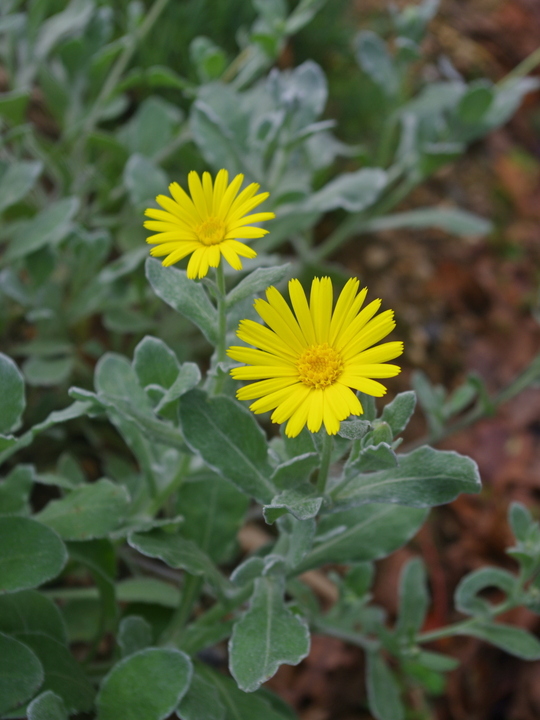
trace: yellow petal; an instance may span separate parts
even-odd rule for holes
[[[254,303],[254,307],[256,311],[270,328],[296,353],[301,354],[305,349],[305,345],[302,341],[303,336],[299,336],[288,326],[286,321],[274,307],[264,300],[260,299],[256,299]]]
[[[315,278],[313,279],[310,298],[310,309],[316,336],[318,343],[324,343],[329,341],[329,333],[333,302],[332,283],[329,277]]]
[[[218,214],[221,203],[228,184],[228,171],[222,168],[218,173],[215,181],[212,208],[212,215],[216,216]]]
[[[274,365],[266,366],[257,365],[255,366],[245,366],[231,369],[230,373],[233,378],[239,380],[257,380],[269,378],[284,377],[288,377],[298,379],[298,372],[293,366],[278,366]]]
[[[244,174],[237,174],[226,189],[219,207],[218,216],[222,219],[226,218],[231,205],[241,186],[244,178]]]
[[[188,183],[191,196],[198,214],[202,218],[203,222],[208,216],[208,210],[201,182],[198,173],[194,171],[190,171],[188,175]]]
[[[253,365],[270,365],[296,367],[290,360],[259,350],[242,346],[230,346],[227,351],[227,355],[234,360]]]
[[[339,332],[343,326],[349,311],[357,295],[359,284],[359,280],[352,278],[347,281],[339,296],[332,316],[330,330],[330,343],[334,343]]]
[[[345,371],[340,378],[340,383],[344,384],[351,388],[358,390],[368,395],[371,395],[377,397],[381,397],[385,395],[387,391],[386,387],[377,381],[351,374]]]
[[[307,424],[309,430],[314,433],[319,431],[322,424],[324,413],[324,391],[315,389],[310,392],[309,398],[310,404],[310,408],[308,413]]]
[[[395,327],[394,314],[392,310],[388,310],[371,320],[342,350],[343,356],[346,361],[378,342],[389,334]]]
[[[361,352],[354,356],[347,362],[347,366],[353,366],[359,364],[367,364],[385,362],[400,356],[403,352],[403,342],[397,341],[384,343]]]
[[[247,319],[240,322],[237,335],[243,341],[273,354],[284,356],[286,358],[291,358],[296,361],[298,354],[293,351],[286,343],[271,330],[256,322]]]
[[[179,261],[198,248],[197,244],[193,243],[186,243],[179,247],[166,257],[164,261],[162,262],[163,266],[167,267]]]
[[[335,344],[336,349],[344,351],[350,343],[354,342],[362,329],[377,312],[381,304],[381,299],[376,299],[370,303],[340,332]]]
[[[311,391],[310,388],[300,384],[293,389],[291,388],[290,394],[275,409],[271,417],[272,422],[281,424],[290,418],[300,405],[305,402]]]
[[[289,292],[291,300],[295,313],[304,336],[308,344],[315,344],[316,340],[314,326],[306,296],[301,284],[296,278],[289,281]]]
[[[208,214],[211,215],[213,206],[213,185],[211,176],[209,172],[203,172],[202,186]]]
[[[275,218],[275,213],[271,212],[262,212],[254,214],[245,216],[232,223],[228,223],[227,228],[229,232],[237,228],[253,223],[261,222],[273,219]]]
[[[274,393],[283,391],[285,389],[290,393],[290,388],[294,386],[294,382],[289,378],[271,378],[255,382],[238,389],[236,397],[240,400],[248,400],[260,397],[273,395]],[[277,403],[271,407],[275,407],[278,403]],[[261,410],[262,413],[267,410]]]
[[[308,345],[307,341],[300,327],[289,306],[279,291],[275,287],[271,286],[266,290],[266,295],[268,303],[273,307],[287,325],[292,333],[299,339],[302,345]]]
[[[199,224],[203,219],[199,214],[192,200],[178,183],[174,182],[169,185],[169,190],[174,199],[190,219],[192,224]]]

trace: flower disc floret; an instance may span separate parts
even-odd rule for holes
[[[329,277],[313,279],[309,300],[297,279],[289,281],[289,291],[292,309],[275,287],[267,288],[265,300],[255,300],[255,308],[265,325],[249,320],[241,320],[237,333],[240,339],[253,347],[233,346],[228,349],[229,357],[246,365],[231,369],[232,378],[254,382],[240,388],[236,393],[239,400],[256,400],[249,407],[255,413],[272,411],[271,420],[276,423],[287,423],[285,431],[289,437],[296,437],[306,425],[311,432],[318,432],[323,424],[328,434],[336,434],[342,421],[350,415],[360,415],[364,411],[355,391],[378,397],[386,394],[386,388],[378,379],[393,377],[400,372],[400,367],[386,362],[403,354],[403,345],[400,341],[377,344],[395,328],[393,311],[388,310],[377,315],[381,301],[376,299],[362,308],[368,289],[359,290],[358,280],[352,279],[347,282],[334,307],[332,283]]]
[[[144,223],[145,228],[156,233],[147,238],[147,242],[155,246],[149,251],[153,257],[164,257],[162,264],[168,267],[191,254],[186,273],[190,279],[205,277],[210,267],[218,267],[222,257],[236,270],[242,270],[241,257],[254,258],[257,252],[241,241],[263,237],[269,231],[253,225],[276,217],[273,212],[249,213],[268,198],[268,193],[258,193],[259,185],[253,182],[240,192],[244,176],[239,174],[229,183],[227,171],[222,169],[218,173],[214,182],[208,172],[203,173],[202,178],[194,171],[188,174],[189,195],[175,182],[168,187],[172,197],[160,195],[155,199],[162,209],[148,208],[144,214],[151,219]]]

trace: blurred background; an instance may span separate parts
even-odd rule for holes
[[[187,322],[183,325],[149,291],[143,266],[147,251],[142,210],[173,179],[183,184],[190,169],[242,171],[271,191],[278,220],[260,254],[274,264],[288,260],[303,278],[322,270],[339,279],[356,274],[385,305],[396,309],[397,336],[405,341],[404,371],[392,385],[391,394],[410,388],[413,377],[428,417],[440,384],[450,393],[481,376],[483,392],[498,393],[540,353],[540,95],[534,82],[511,89],[508,109],[488,118],[486,109],[517,67],[519,76],[539,77],[540,3],[536,0],[442,0],[441,4],[396,2],[393,14],[381,0],[312,2],[175,0],[169,2],[4,0],[0,9],[0,207],[2,211],[0,277],[0,349],[21,364],[27,383],[28,425],[68,403],[70,384],[91,388],[94,363],[108,349],[130,354],[146,332],[164,338],[182,360],[208,361],[208,346]],[[462,496],[450,506],[436,509],[413,544],[379,563],[375,599],[395,614],[399,570],[412,553],[421,553],[427,563],[434,600],[428,628],[453,621],[452,594],[460,576],[487,563],[508,566],[506,512],[510,500],[524,501],[537,515],[540,498],[540,389],[530,387],[469,428],[440,438],[439,446],[469,455],[478,462],[485,489],[480,496]],[[523,663],[473,639],[452,638],[439,648],[463,660],[444,687],[428,676],[418,680],[428,692],[432,710],[425,707],[420,693],[410,718],[531,720],[540,717],[540,663]],[[270,686],[296,708],[302,720],[356,720],[369,717],[361,699],[361,652],[333,639],[314,637],[311,656],[298,667],[282,667]],[[100,434],[83,419],[36,441],[28,455],[44,469],[55,463],[66,442],[90,478],[102,473],[98,456],[105,446],[110,457],[122,457],[123,445],[110,428]],[[395,172],[394,193],[362,206],[332,199],[319,211],[314,197],[334,178],[364,168]],[[406,433],[411,445],[428,433],[437,440],[437,425],[417,412]],[[428,208],[465,211],[457,215],[386,221],[390,209],[397,214]],[[425,140],[407,140],[407,116],[429,125]],[[461,103],[460,125],[449,119],[465,88],[476,93],[470,111]],[[279,98],[253,130],[257,102],[274,94]],[[534,630],[535,616],[522,609],[504,620]],[[351,216],[359,220],[333,248],[325,245]],[[281,102],[294,132],[282,142]],[[309,60],[320,66],[316,73],[290,74]],[[447,82],[437,98],[425,88]],[[380,42],[397,64],[387,64]],[[458,412],[468,408],[467,389]],[[461,89],[452,100],[450,84]],[[243,109],[236,115],[235,96]]]

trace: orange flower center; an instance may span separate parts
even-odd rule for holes
[[[297,367],[301,382],[307,386],[316,389],[322,389],[335,383],[343,372],[344,366],[343,360],[340,354],[326,343],[313,345],[306,349],[300,356],[297,361]]]
[[[225,234],[225,224],[219,219],[214,217],[210,217],[202,223],[194,228],[194,230],[200,242],[208,246],[218,244],[224,240]]]

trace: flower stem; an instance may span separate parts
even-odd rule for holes
[[[216,367],[214,368],[215,376],[213,386],[213,395],[219,394],[222,388],[224,376],[218,365],[226,360],[226,335],[227,329],[226,306],[226,286],[222,260],[216,269],[216,281],[218,292],[217,304],[218,318],[218,337],[216,349]]]
[[[203,581],[202,577],[185,573],[184,585],[179,605],[174,614],[170,623],[162,635],[160,644],[175,646],[179,646],[186,625],[189,620],[193,607],[199,596],[202,587]]]
[[[321,453],[321,461],[316,487],[318,494],[322,496],[325,492],[330,466],[333,443],[333,437],[324,431],[322,452]]]

